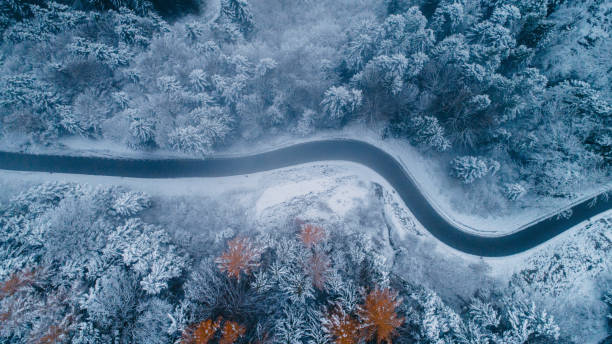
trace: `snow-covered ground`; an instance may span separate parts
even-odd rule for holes
[[[544,203],[538,196],[528,196],[513,208],[507,209],[484,209],[485,204],[477,204],[478,200],[470,200],[463,196],[464,192],[462,186],[447,177],[446,169],[434,160],[426,157],[404,140],[394,139],[381,139],[380,130],[361,124],[355,124],[340,130],[320,131],[316,135],[305,138],[298,138],[290,134],[279,135],[261,140],[257,143],[237,143],[217,153],[218,156],[239,156],[267,151],[301,142],[331,138],[350,138],[362,140],[380,147],[394,156],[417,182],[422,191],[439,212],[465,230],[486,235],[503,235],[518,230],[531,223],[554,214],[563,209],[612,187],[612,182],[606,185],[594,185],[577,190],[575,199],[555,199],[547,198]],[[55,148],[38,150],[40,152],[96,156],[129,157],[188,157],[188,155],[170,151],[143,152],[132,150],[124,146],[112,142],[87,140],[80,138],[68,138],[61,141],[64,149]],[[464,204],[475,202],[473,206],[467,208]],[[305,183],[302,187],[308,187]]]
[[[337,138],[358,139],[374,145],[389,153],[400,162],[413,178],[434,207],[442,214],[465,229],[479,234],[500,235],[511,233],[531,223],[554,214],[567,207],[598,194],[603,191],[612,188],[612,181],[606,185],[595,185],[577,190],[575,199],[547,199],[543,203],[541,198],[535,197],[523,200],[520,207],[509,209],[498,209],[474,213],[463,210],[458,205],[467,200],[461,197],[463,191],[462,186],[447,177],[446,169],[434,160],[429,159],[404,140],[390,138],[381,140],[380,130],[376,130],[369,126],[357,124],[345,127],[341,132],[336,130],[319,133],[312,137],[297,139],[293,135],[278,136],[262,141],[257,144],[238,144],[218,153],[222,156],[236,156],[257,153],[279,148],[297,143],[315,140]]]
[[[322,221],[331,218],[341,219],[349,215],[352,210],[369,202],[372,197],[372,185],[380,185],[382,189],[381,199],[388,222],[394,227],[395,233],[401,240],[406,232],[430,237],[438,244],[439,250],[460,255],[467,259],[480,259],[453,249],[437,241],[423,228],[386,180],[372,170],[362,165],[350,162],[338,161],[321,163],[311,163],[246,175],[210,178],[194,178],[148,179],[71,174],[10,171],[0,170],[0,177],[3,187],[7,188],[11,185],[16,189],[21,184],[36,183],[44,181],[70,181],[95,185],[121,185],[156,196],[197,196],[218,197],[224,194],[240,194],[242,202],[252,210],[254,216],[260,221],[264,220],[272,222],[275,216],[285,216],[288,208],[296,208],[296,212],[306,213],[311,219],[318,218]],[[511,267],[516,267],[531,251],[509,257],[499,258],[485,258],[494,268],[493,273],[506,275]],[[576,230],[572,229],[539,246],[550,247],[561,241]],[[610,215],[612,211],[592,218],[591,222]]]

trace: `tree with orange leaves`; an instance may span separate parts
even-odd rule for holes
[[[35,341],[36,344],[53,344],[61,342],[67,333],[66,329],[62,326],[55,325],[51,325],[48,329],[46,334],[42,336],[42,337]]]
[[[32,285],[35,281],[36,270],[25,270],[17,273],[13,273],[5,282],[0,283],[0,301],[5,297],[11,296],[23,288]]]
[[[299,236],[304,245],[308,248],[310,248],[324,241],[326,237],[326,233],[324,229],[320,227],[309,224],[303,226]]]
[[[65,342],[68,337],[69,333],[73,327],[74,321],[75,319],[73,314],[69,313],[69,314],[64,315],[62,319],[56,319],[55,324],[49,325],[46,321],[43,326],[34,326],[34,330],[29,333],[29,343],[42,344],[53,344]],[[44,310],[38,310],[40,311],[57,309],[58,304],[56,302],[57,300],[47,300],[47,304],[43,306]],[[52,296],[53,299],[59,296],[58,294]]]
[[[334,310],[323,320],[323,324],[325,331],[333,337],[336,344],[355,344],[359,342],[360,338],[360,326],[359,322],[344,311],[340,305],[336,305]]]
[[[240,279],[240,274],[243,273],[248,274],[251,270],[259,265],[260,251],[251,245],[247,238],[242,237],[238,237],[228,241],[228,248],[221,256],[216,259],[219,269],[230,277]]]
[[[236,342],[238,338],[244,335],[246,331],[245,327],[233,321],[226,321],[223,326],[221,339],[219,340],[219,344],[232,344]]]
[[[330,260],[328,256],[323,252],[316,252],[309,258],[308,263],[307,272],[311,277],[313,281],[313,285],[320,290],[324,290],[325,282],[330,265]]]
[[[220,325],[220,319],[213,322],[210,318],[201,322],[195,326],[191,326],[184,331],[181,342],[183,344],[208,344],[210,340],[212,340],[216,332]]]
[[[221,325],[222,319],[218,317],[217,321],[213,321],[210,319],[205,320],[194,326],[191,326],[184,331],[181,342],[183,344],[208,344],[214,337]],[[234,321],[224,321],[221,331],[221,337],[219,340],[219,344],[232,344],[240,337],[246,333],[246,328]]]
[[[358,315],[362,324],[361,326],[365,331],[366,337],[368,340],[376,337],[377,343],[379,344],[383,342],[391,343],[391,339],[396,333],[396,329],[401,326],[404,320],[403,318],[399,318],[396,312],[396,308],[401,304],[401,298],[398,298],[397,292],[393,291],[389,288],[381,289],[377,287],[366,295],[364,304],[358,307]]]

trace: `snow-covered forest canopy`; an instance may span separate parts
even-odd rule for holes
[[[552,343],[562,343],[572,334],[569,329],[561,329],[555,317],[534,303],[537,299],[529,294],[530,269],[517,273],[508,286],[500,286],[486,276],[486,264],[466,265],[458,259],[442,278],[476,280],[435,287],[457,295],[444,299],[425,283],[431,279],[405,273],[406,263],[428,269],[439,264],[450,264],[425,247],[418,250],[418,237],[411,237],[415,250],[396,256],[397,264],[390,264],[370,234],[300,221],[278,223],[274,231],[263,231],[248,219],[243,209],[211,200],[156,198],[122,187],[93,187],[85,184],[49,182],[34,185],[12,196],[0,209],[0,329],[0,340],[10,343],[330,343]],[[545,281],[549,270],[542,270],[536,287],[545,289],[556,287]],[[463,299],[458,295],[477,291]]]
[[[137,150],[165,150],[205,156],[237,142],[252,142],[281,133],[306,136],[360,122],[380,129],[380,136],[408,140],[429,156],[447,166],[448,174],[469,185],[486,180],[487,188],[511,201],[528,194],[568,198],[582,185],[609,179],[612,160],[611,6],[608,1],[506,0],[493,1],[463,0],[353,0],[317,1],[247,0],[156,1],[136,0],[66,1],[10,0],[0,3],[0,131],[2,146],[23,150],[59,145],[62,138],[76,136],[124,145]]]

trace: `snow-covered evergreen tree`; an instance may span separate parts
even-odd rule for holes
[[[479,179],[483,177],[488,173],[489,169],[485,161],[477,157],[473,156],[462,156],[456,158],[451,161],[451,175],[455,177],[465,184],[470,184]]]
[[[353,89],[348,89],[343,86],[332,87],[325,92],[325,96],[321,104],[324,110],[332,121],[336,121],[345,119],[356,113],[362,101],[362,95],[361,91]]]
[[[436,118],[431,116],[409,116],[411,117],[398,119],[398,122],[392,125],[392,129],[395,135],[402,136],[407,136],[413,144],[417,145],[426,149],[432,149],[439,152],[443,152],[447,150],[451,147],[450,141],[446,138],[443,127],[441,126]]]
[[[176,129],[169,135],[169,143],[172,148],[180,151],[202,155],[207,155],[212,153],[212,142],[199,130],[195,127],[191,126]]]
[[[506,198],[512,201],[514,201],[519,199],[524,196],[527,191],[524,186],[518,183],[512,183],[508,184],[504,184],[504,194]]]

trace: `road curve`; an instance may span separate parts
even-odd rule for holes
[[[439,240],[456,249],[467,253],[481,256],[496,257],[512,255],[532,248],[552,238],[585,220],[612,208],[612,201],[602,196],[595,203],[593,197],[571,207],[573,214],[568,218],[554,216],[529,225],[519,231],[503,236],[482,236],[466,232],[448,221],[433,207],[398,161],[386,152],[370,144],[355,140],[333,139],[302,143],[262,153],[246,156],[203,159],[140,159],[66,156],[0,152],[0,169],[13,170],[115,176],[141,178],[217,177],[247,174],[281,168],[299,164],[321,161],[340,160],[362,164],[372,169],[388,181],[422,225]]]

